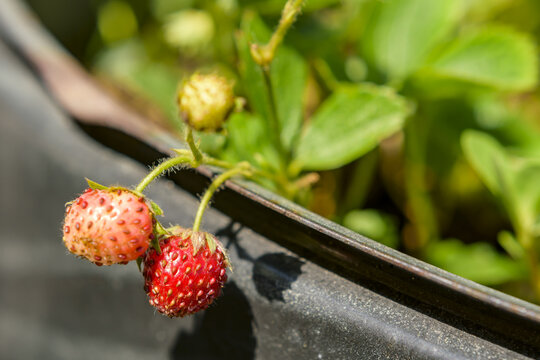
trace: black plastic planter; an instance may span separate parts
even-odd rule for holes
[[[0,359],[170,358],[201,359],[300,359],[413,358],[478,359],[540,357],[540,308],[528,303],[458,277],[362,237],[249,183],[230,182],[216,195],[214,204],[221,212],[209,210],[203,227],[218,234],[230,251],[234,270],[221,298],[207,311],[189,318],[171,320],[153,312],[142,289],[142,279],[134,266],[99,268],[68,255],[59,240],[64,203],[83,190],[85,175],[101,183],[135,183],[143,176],[146,166],[183,144],[108,97],[79,66],[45,32],[15,0],[0,1],[0,86],[2,197],[0,236]],[[189,226],[198,203],[191,194],[202,192],[213,173],[208,167],[198,171],[184,171],[169,178],[154,184],[148,195],[163,205],[168,216],[164,221]]]

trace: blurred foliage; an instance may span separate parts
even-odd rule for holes
[[[419,257],[442,268],[481,283],[512,292],[525,283],[531,291],[514,293],[533,301],[540,301],[540,273],[538,262],[540,250],[540,93],[538,86],[538,43],[540,39],[540,3],[536,0],[307,0],[303,11],[278,50],[267,74],[251,57],[250,44],[267,42],[278,22],[285,0],[84,0],[76,5],[66,0],[51,0],[47,6],[36,0],[29,0],[57,36],[87,65],[118,89],[135,94],[131,103],[153,107],[160,122],[181,136],[183,124],[177,113],[175,99],[178,83],[194,72],[220,72],[235,82],[236,92],[247,100],[244,111],[232,115],[222,134],[199,134],[204,150],[231,162],[246,160],[269,175],[258,182],[366,236]],[[63,17],[53,15],[55,3]]]

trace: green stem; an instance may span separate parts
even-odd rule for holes
[[[288,0],[283,9],[278,27],[272,35],[268,43],[264,45],[259,45],[253,44],[251,50],[252,55],[254,59],[262,68],[268,68],[273,59],[277,48],[282,42],[289,28],[294,22],[302,7],[304,0]]]
[[[203,160],[203,156],[199,149],[197,145],[195,144],[191,127],[187,126],[186,141],[188,144],[193,155],[193,161],[192,166],[195,168],[201,164]]]
[[[163,162],[157,166],[139,183],[135,189],[136,192],[142,192],[152,181],[158,177],[165,171],[169,169],[179,165],[188,163],[193,160],[192,156],[185,154],[187,155],[180,155],[169,159]]]
[[[270,118],[271,134],[272,140],[277,151],[280,156],[281,162],[280,167],[281,165],[282,174],[286,174],[286,168],[285,164],[287,160],[288,155],[286,153],[281,140],[281,128],[278,116],[276,103],[275,98],[273,94],[272,87],[271,78],[269,69],[263,69],[264,79],[266,89],[268,94],[270,105]]]
[[[272,84],[270,70],[270,65],[274,58],[277,48],[282,42],[289,28],[294,22],[302,7],[304,0],[288,0],[283,9],[279,24],[267,44],[262,45],[256,44],[252,44],[250,49],[252,57],[256,63],[260,66],[263,71],[264,82],[270,104],[270,112],[269,116],[271,138],[275,148],[280,156],[280,168],[281,172],[280,177],[285,178],[285,182],[288,182],[287,173],[287,164],[289,160],[289,156],[284,147],[281,140],[281,127],[278,115],[277,108],[272,88]]]
[[[203,162],[205,165],[216,166],[225,169],[230,169],[236,166],[234,165],[236,164],[230,163],[230,162],[218,159],[208,156],[205,155],[203,158]]]
[[[199,231],[202,219],[204,212],[216,190],[227,180],[235,175],[244,174],[249,176],[251,172],[250,171],[251,166],[247,163],[239,163],[237,166],[223,173],[216,178],[214,180],[208,188],[205,193],[201,201],[198,209],[196,215],[193,226],[193,231]]]

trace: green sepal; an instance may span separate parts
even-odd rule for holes
[[[157,216],[163,215],[163,211],[154,201],[150,200],[149,202],[150,202],[151,209],[154,215]]]
[[[206,242],[209,248],[211,253],[213,254],[215,251],[217,246],[214,238],[211,234],[207,233],[206,234]]]
[[[102,185],[87,178],[85,178],[88,184],[91,189],[101,190],[105,190],[109,189],[109,187]]]
[[[155,237],[151,242],[151,247],[155,249],[158,254],[161,254],[161,249],[159,243],[158,237]]]
[[[143,261],[143,257],[141,256],[136,259],[136,262],[139,272],[143,272],[142,271],[141,265]]]
[[[184,156],[189,155],[187,156],[191,155],[191,152],[189,150],[185,149],[176,149],[175,148],[171,149],[173,152],[180,156]]]

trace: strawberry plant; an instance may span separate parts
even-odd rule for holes
[[[150,298],[149,302],[161,312],[171,317],[185,316],[207,308],[219,294],[227,279],[226,270],[230,266],[225,247],[211,234],[200,230],[203,214],[215,191],[228,179],[237,175],[252,177],[255,172],[248,163],[229,164],[202,153],[193,138],[192,129],[196,128],[211,131],[220,128],[234,104],[234,96],[225,79],[216,75],[202,75],[196,74],[179,89],[178,103],[180,111],[187,125],[186,140],[190,148],[174,150],[178,155],[160,163],[133,189],[116,186],[107,187],[87,179],[89,187],[76,199],[67,203],[63,229],[63,243],[70,252],[99,266],[106,265],[125,264],[135,259],[139,267],[144,262],[145,291]],[[229,169],[216,177],[202,198],[192,229],[182,229],[177,226],[164,228],[156,218],[164,213],[157,204],[143,195],[143,191],[152,181],[165,172],[183,166],[197,167],[204,164],[219,165]]]
[[[153,0],[142,6],[138,1],[104,1],[97,10],[98,25],[86,55],[94,70],[117,88],[136,94],[134,104],[186,140],[190,150],[179,150],[179,157],[162,162],[131,194],[140,197],[145,186],[160,173],[181,164],[185,166],[213,165],[244,175],[270,189],[360,233],[457,274],[533,301],[540,301],[538,218],[538,161],[540,153],[538,66],[537,42],[540,37],[540,9],[537,1],[373,0],[265,0],[187,1]],[[77,245],[77,253],[90,258],[111,253],[105,245],[95,245],[93,251]],[[155,238],[147,241],[157,249],[166,230],[154,225]],[[224,80],[207,87],[206,80],[218,75]],[[145,198],[150,217],[155,218],[153,205]],[[79,236],[91,234],[84,228]],[[69,221],[70,230],[77,224]],[[226,117],[228,122],[214,121]]]

